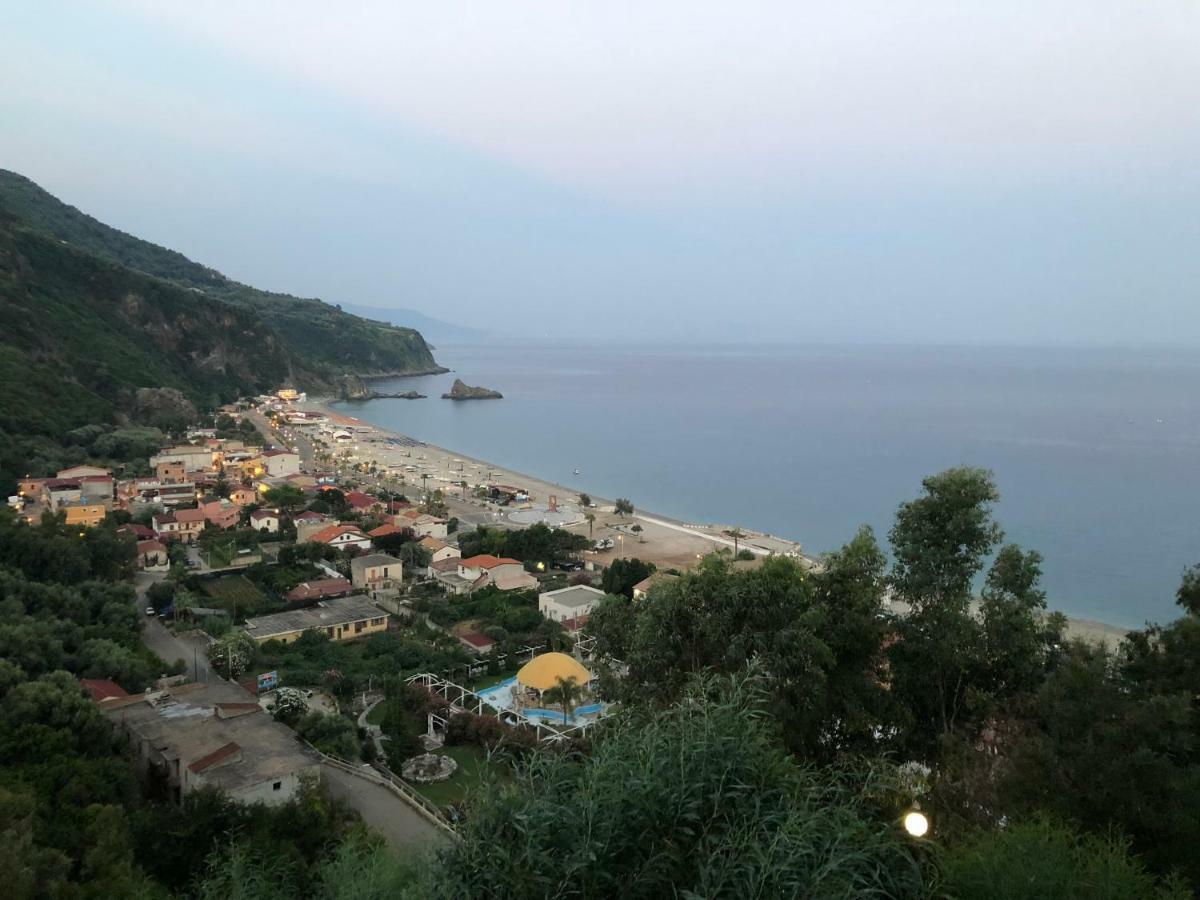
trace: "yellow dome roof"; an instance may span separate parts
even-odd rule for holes
[[[550,652],[535,657],[518,671],[516,677],[519,683],[525,686],[544,691],[556,686],[557,681],[560,677],[567,680],[574,679],[581,687],[591,680],[591,674],[585,667],[572,657],[566,654],[557,652]]]

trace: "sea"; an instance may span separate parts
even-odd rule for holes
[[[990,468],[1003,497],[994,510],[1009,540],[1041,552],[1049,605],[1070,615],[1128,628],[1175,618],[1174,594],[1184,567],[1200,561],[1200,350],[1185,348],[822,346],[613,346],[549,343],[439,346],[435,355],[452,373],[374,382],[378,392],[418,391],[428,400],[384,399],[337,405],[345,413],[458,452],[611,499],[626,496],[639,508],[690,522],[735,525],[798,540],[809,554],[836,549],[868,523],[884,545],[898,505],[920,493],[922,478],[954,465]],[[455,378],[503,392],[501,401],[450,402],[438,399]]]

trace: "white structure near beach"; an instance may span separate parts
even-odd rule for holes
[[[592,610],[605,596],[604,592],[586,585],[577,585],[539,594],[539,612],[546,618],[563,624],[569,630],[577,630]]]

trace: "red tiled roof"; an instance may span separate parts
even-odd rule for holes
[[[230,742],[218,749],[194,761],[188,765],[188,769],[194,773],[200,773],[211,767],[218,765],[241,751],[241,747],[235,742]]]
[[[137,542],[137,553],[144,554],[156,552],[165,552],[167,548],[164,544],[156,540],[145,540]]]
[[[459,640],[479,649],[485,649],[493,645],[497,642],[490,637],[478,632],[466,632],[459,635]]]
[[[326,515],[311,510],[307,510],[294,516],[294,521],[322,521],[328,518]]]
[[[369,536],[374,537],[383,537],[403,533],[404,530],[392,524],[384,524],[368,532]]]
[[[337,596],[348,593],[353,589],[351,582],[341,577],[315,580],[298,585],[286,594],[286,600],[294,602]]]
[[[352,491],[345,494],[345,498],[348,504],[356,508],[364,508],[372,506],[380,502],[377,498],[372,497],[362,492],[356,491]]]
[[[133,534],[137,538],[145,540],[154,539],[155,533],[152,529],[140,524],[131,523],[116,529],[120,532],[125,532]]]
[[[112,699],[130,697],[127,692],[112,680],[104,679],[81,679],[81,684],[90,695],[92,700],[97,703]]]
[[[179,509],[174,512],[175,522],[186,523],[197,523],[205,520],[205,513],[203,509],[195,508],[197,509]]]
[[[466,568],[478,568],[489,569],[501,565],[523,565],[520,561],[510,558],[499,558],[489,554],[482,554],[461,560],[461,565]]]
[[[278,513],[270,510],[260,510],[262,509],[252,512],[250,518],[256,521],[268,518],[278,518]]]
[[[358,526],[338,524],[340,525],[332,525],[317,532],[308,539],[311,542],[327,543],[334,539],[340,535],[348,533],[356,535],[363,538],[368,537]]]
[[[565,630],[570,631],[575,631],[581,628],[588,620],[590,616],[587,613],[570,619],[562,620],[560,623]]]

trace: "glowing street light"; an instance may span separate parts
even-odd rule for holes
[[[905,814],[902,820],[902,824],[906,832],[911,836],[915,838],[922,838],[928,833],[930,825],[929,821],[926,815],[916,807]]]

